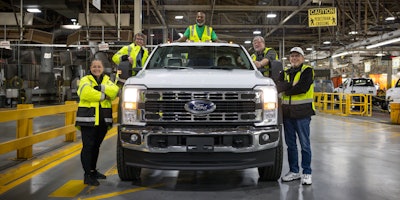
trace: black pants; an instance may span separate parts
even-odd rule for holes
[[[81,126],[81,132],[83,147],[81,153],[81,161],[85,174],[89,174],[91,170],[96,170],[96,166],[99,154],[99,149],[102,142],[107,132],[107,127],[104,122],[98,126],[92,127],[85,126]]]

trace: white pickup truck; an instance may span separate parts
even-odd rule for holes
[[[340,93],[351,94],[371,94],[372,96],[376,96],[377,94],[377,90],[372,79],[370,78],[350,78],[345,80],[345,82],[338,87],[334,89],[334,92]]]
[[[386,105],[389,112],[391,111],[390,106],[390,102],[399,102],[400,104],[400,79],[396,82],[395,86],[387,90],[385,96],[385,105]]]
[[[241,45],[224,43],[172,43],[157,46],[152,52],[142,69],[134,69],[138,71],[136,76],[128,78],[123,87],[120,99],[117,153],[117,167],[120,180],[134,180],[139,178],[142,168],[146,168],[166,170],[231,170],[257,167],[260,176],[259,181],[277,181],[281,176],[283,153],[281,112],[275,83],[271,78],[265,77],[257,70],[245,48]]]
[[[334,93],[355,94],[371,94],[372,96],[372,101],[374,101],[375,98],[377,94],[377,90],[372,79],[370,78],[350,78],[345,80],[345,82],[338,87],[334,89]],[[360,99],[360,96],[354,96],[352,99],[353,101],[357,102],[364,101]],[[355,106],[351,108],[359,110],[360,108],[359,106]],[[375,103],[373,102],[371,102],[371,103]],[[339,97],[334,97],[337,98]]]

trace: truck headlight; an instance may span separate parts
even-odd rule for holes
[[[122,116],[122,121],[121,119],[122,124],[129,124],[142,125],[145,123],[141,123],[142,119],[141,112],[142,114],[141,109],[139,105],[144,102],[144,98],[143,94],[146,89],[144,86],[127,85],[127,86],[123,88],[121,107]]]
[[[263,111],[262,118],[263,116],[262,122],[256,124],[256,126],[274,125],[278,123],[278,94],[276,89],[275,86],[259,86],[254,89],[261,91],[260,92],[260,103],[262,103],[262,113]]]

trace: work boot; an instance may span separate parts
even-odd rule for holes
[[[98,179],[106,179],[106,176],[105,175],[101,173],[96,170],[95,171],[97,180]]]
[[[92,186],[96,186],[100,185],[100,184],[96,177],[96,173],[94,172],[90,172],[89,174],[85,174],[84,177],[84,184],[90,185]]]

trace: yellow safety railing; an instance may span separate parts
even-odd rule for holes
[[[16,110],[0,111],[0,122],[17,121],[16,132],[16,139],[1,143],[0,144],[0,155],[6,153],[17,150],[17,159],[29,159],[33,157],[33,145],[37,143],[52,139],[65,134],[65,142],[72,142],[76,140],[77,131],[75,127],[75,122],[78,103],[74,101],[66,101],[64,105],[49,106],[34,108],[32,104],[18,104]],[[61,114],[65,112],[65,126],[38,133],[33,133],[33,118],[50,115]],[[113,121],[116,122],[117,118],[118,98],[113,101],[112,107],[113,113]]]
[[[345,116],[352,115],[368,116],[372,116],[372,94],[355,94],[333,93],[326,93],[314,92],[314,102],[316,109],[323,112]]]

